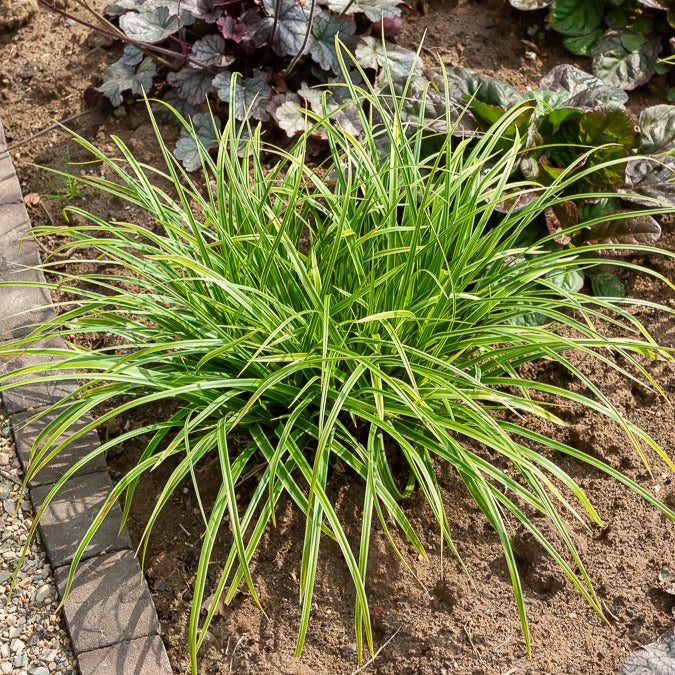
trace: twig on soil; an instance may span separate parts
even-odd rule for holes
[[[55,224],[54,220],[50,212],[42,200],[40,200],[39,204],[43,209],[49,220],[51,225],[54,226]]]
[[[72,259],[73,255],[79,251],[77,250],[83,250],[87,249],[87,245],[77,245],[62,253],[57,252],[52,250],[42,242],[39,238],[34,238],[39,248],[47,255],[49,259],[60,260],[68,260]],[[53,219],[50,216],[50,220],[53,226],[54,222]],[[45,206],[45,210],[49,217],[49,213]]]
[[[616,623],[617,623],[621,620],[613,613],[612,612],[604,601],[600,601],[603,609],[612,620]]]
[[[402,625],[400,625],[387,641],[382,644],[374,654],[372,658],[367,662],[358,668],[357,670],[353,671],[352,675],[357,675],[362,672],[363,672],[368,668],[374,663],[376,659],[383,650],[396,636],[400,631],[402,629]]]
[[[494,651],[496,651],[500,649],[509,642],[511,641],[512,637],[513,636],[508,636],[508,637],[495,647],[494,646]]]
[[[467,637],[473,652],[480,662],[484,665],[484,661],[481,654],[474,644],[471,634],[467,627],[469,623],[463,624],[463,629]]]
[[[68,117],[52,124],[35,133],[27,138],[14,142],[2,149],[0,149],[0,157],[40,137],[45,134],[62,126],[68,123],[76,120],[94,111],[96,108],[89,108],[85,110]]]
[[[230,675],[233,671],[233,664],[236,651],[239,646],[246,636],[246,633],[243,633],[240,637],[235,646],[232,652],[232,655],[230,660],[229,669],[229,670]]]

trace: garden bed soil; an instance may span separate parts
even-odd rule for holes
[[[675,566],[675,524],[614,481],[559,455],[554,459],[585,488],[605,522],[605,528],[575,529],[574,537],[605,608],[607,623],[596,615],[562,574],[529,540],[515,532],[533,641],[533,657],[527,656],[509,580],[498,541],[451,469],[438,466],[439,479],[448,507],[454,540],[470,575],[469,579],[446,550],[441,552],[434,520],[418,494],[410,498],[405,511],[428,545],[429,559],[424,561],[402,543],[404,555],[422,584],[415,581],[389,548],[381,530],[376,527],[367,578],[377,654],[370,673],[565,673],[604,674],[617,672],[628,654],[673,626],[675,598],[658,587],[659,570]],[[301,660],[293,655],[299,617],[298,580],[304,525],[297,512],[282,500],[277,513],[277,527],[266,534],[251,568],[268,621],[244,591],[215,618],[201,652],[201,673],[348,673],[357,669],[353,624],[354,596],[349,576],[336,547],[326,540],[322,544],[310,633]],[[82,92],[116,56],[114,47],[102,38],[41,9],[29,25],[0,37],[0,108],[9,143],[25,139],[53,121],[79,112]],[[513,12],[504,0],[484,2],[432,2],[426,15],[409,18],[402,39],[413,45],[426,31],[425,58],[437,53],[447,63],[483,70],[522,88],[531,87],[553,66],[571,60],[552,39],[535,45],[527,30],[535,15]],[[157,523],[144,563],[175,672],[188,668],[186,637],[189,609],[203,524],[191,487],[179,488]],[[97,167],[76,164],[87,156],[57,130],[12,152],[24,192],[41,195],[30,211],[34,224],[63,222],[60,210],[67,202],[118,219],[121,206],[101,196],[79,192],[74,186],[45,174],[31,164],[93,172]],[[613,464],[675,508],[675,477],[661,461],[654,461],[649,473],[619,428],[601,418],[569,407],[562,412],[569,426],[548,432]],[[581,356],[577,363],[598,383],[622,412],[649,432],[671,455],[675,442],[675,416],[671,405],[642,387],[621,381]],[[118,135],[146,162],[158,159],[146,115],[139,104],[113,111],[103,102],[91,113],[73,123],[73,128],[102,147],[112,149],[111,134]],[[344,473],[335,473],[330,487],[341,518],[357,527],[363,488]],[[166,475],[162,467],[137,495],[128,529],[137,542]],[[660,283],[644,276],[624,275],[629,295],[675,306],[675,294]],[[675,321],[636,304],[635,311],[661,343],[675,348]],[[652,363],[652,371],[668,395],[675,396],[675,371],[670,363]],[[659,80],[631,96],[635,108],[663,101]],[[126,469],[138,448],[126,447],[108,458],[113,475]],[[566,387],[568,383],[554,367],[544,364],[528,374]],[[672,280],[672,259],[638,259]],[[670,250],[675,249],[675,234],[670,222],[661,243]],[[204,465],[200,478],[207,484],[214,472]],[[223,562],[222,548],[214,559]],[[167,138],[177,131],[166,127]],[[143,420],[130,418],[128,426]]]

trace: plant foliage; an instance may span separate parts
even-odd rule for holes
[[[513,7],[523,10],[549,9],[547,22],[551,28],[564,36],[563,41],[568,50],[575,54],[591,57],[593,73],[610,85],[627,90],[631,90],[649,81],[656,72],[664,72],[657,59],[664,48],[675,49],[675,7],[671,0],[509,0]]]
[[[640,212],[642,207],[656,204],[675,206],[675,106],[659,105],[644,109],[636,121],[625,106],[627,97],[624,91],[610,86],[594,76],[569,65],[559,65],[543,77],[536,89],[525,94],[496,79],[459,68],[449,68],[443,71],[428,69],[424,74],[440,87],[447,87],[454,102],[457,120],[461,114],[461,130],[455,126],[453,134],[484,134],[515,105],[520,105],[520,113],[506,126],[501,127],[506,145],[519,138],[524,151],[519,162],[513,169],[513,177],[535,183],[538,188],[509,199],[507,190],[500,210],[522,209],[537,196],[542,188],[553,184],[562,173],[569,177],[564,201],[545,209],[542,221],[553,237],[551,245],[570,247],[591,243],[654,244],[661,236],[661,227],[653,216]],[[626,255],[627,250],[600,251],[599,255]],[[460,111],[461,101],[468,109]]]
[[[336,83],[340,70],[335,40],[357,53],[357,61],[364,67],[381,74],[385,67],[381,37],[400,28],[401,0],[382,0],[363,2],[338,0],[182,0],[117,0],[104,9],[105,19],[117,26],[117,36],[128,43],[121,58],[106,69],[99,90],[117,107],[128,93],[134,96],[155,91],[185,114],[196,114],[208,96],[213,110],[229,105],[230,82],[235,72],[241,76],[237,81],[237,108],[232,112],[237,119],[272,120],[294,135],[298,124],[289,122],[301,101],[298,90],[319,83]],[[416,55],[391,44],[391,57],[405,73]],[[199,164],[196,148],[189,154],[185,140],[179,153],[187,167]]]
[[[623,375],[660,391],[641,364],[642,358],[671,358],[628,311],[625,301],[579,295],[576,274],[597,267],[596,251],[626,247],[605,231],[601,242],[582,242],[575,248],[549,248],[552,235],[531,226],[550,209],[566,208],[576,181],[627,163],[624,156],[584,166],[580,175],[562,170],[545,186],[511,178],[524,155],[519,138],[505,142],[528,106],[508,110],[480,137],[459,139],[446,131],[430,132],[424,122],[428,102],[424,91],[417,100],[419,118],[410,121],[408,99],[393,95],[384,100],[372,87],[347,80],[344,107],[352,107],[364,136],[350,135],[330,111],[311,116],[312,125],[287,152],[264,146],[258,128],[230,117],[221,133],[214,122],[215,153],[201,140],[207,125],[202,119],[199,132],[180,118],[200,157],[201,175],[195,182],[157,136],[166,164],[161,169],[142,164],[118,138],[119,159],[108,157],[83,138],[77,138],[115,177],[86,176],[83,183],[144,209],[154,222],[150,230],[130,222],[110,222],[71,206],[86,222],[68,226],[65,248],[92,247],[92,272],[78,279],[45,262],[55,281],[44,285],[68,295],[60,316],[36,327],[27,337],[1,342],[1,359],[32,355],[49,358],[47,375],[36,365],[8,369],[0,378],[0,391],[28,381],[60,379],[77,383],[77,391],[48,410],[56,415],[34,444],[26,481],[65,447],[57,439],[72,426],[71,442],[96,425],[74,426],[84,414],[99,411],[99,425],[147,404],[166,403],[164,417],[147,421],[104,443],[65,474],[42,506],[93,456],[132,439],[142,440],[145,448],[135,465],[118,481],[74,556],[69,583],[87,545],[112,503],[123,497],[125,518],[135,493],[151,470],[166,462],[171,472],[141,539],[143,552],[160,511],[183,480],[201,493],[198,468],[215,457],[223,482],[206,513],[190,623],[192,668],[220,597],[229,603],[242,583],[258,601],[250,565],[281,499],[294,503],[306,524],[301,566],[298,654],[307,634],[322,541],[334,539],[353,581],[358,658],[374,650],[368,602],[368,558],[376,520],[405,565],[408,551],[395,544],[400,536],[425,556],[423,543],[407,515],[404,499],[416,488],[437,522],[440,542],[459,558],[437,471],[444,464],[455,472],[500,539],[528,647],[530,640],[522,586],[511,537],[517,525],[529,531],[598,613],[603,611],[573,540],[568,520],[602,522],[580,485],[555,462],[555,450],[616,479],[673,519],[673,510],[604,461],[531,429],[530,416],[558,423],[557,404],[574,403],[615,421],[646,462],[651,454],[675,469],[673,462],[649,435],[621,416],[595,382],[574,365],[569,352],[578,351]],[[345,522],[329,495],[330,476],[337,461],[365,486],[360,522]],[[560,387],[528,378],[519,367],[543,359],[553,362],[583,387]],[[46,337],[109,333],[111,344],[69,350],[43,346]],[[306,163],[307,143],[319,133],[331,148],[325,163],[315,169]],[[522,209],[499,212],[505,194],[527,193],[538,190]],[[217,569],[211,557],[217,540],[227,541],[229,553]],[[259,476],[252,493],[239,488],[252,472]],[[518,319],[542,315],[545,325],[536,328]],[[612,212],[604,217],[607,230],[624,218]],[[264,150],[278,160],[267,170],[260,159]],[[446,98],[444,123],[452,129],[451,102]],[[237,80],[230,81],[230,103],[236,107]],[[666,211],[651,206],[639,218]],[[609,324],[620,337],[602,336]],[[626,260],[619,265],[648,273]]]

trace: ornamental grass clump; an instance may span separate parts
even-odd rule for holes
[[[511,537],[516,525],[527,529],[600,615],[602,608],[570,534],[571,521],[602,523],[583,488],[554,461],[559,452],[618,480],[673,519],[675,513],[639,485],[599,459],[528,427],[533,416],[560,424],[558,405],[572,403],[616,421],[645,461],[658,456],[675,470],[673,462],[650,436],[621,415],[597,385],[575,366],[570,353],[581,352],[625,376],[661,392],[643,366],[644,358],[671,359],[629,311],[629,300],[586,296],[577,286],[578,274],[597,265],[601,249],[628,249],[626,244],[596,243],[565,249],[537,224],[546,209],[568,198],[569,186],[588,170],[581,161],[546,187],[510,180],[524,144],[505,132],[520,112],[513,109],[481,137],[460,138],[401,121],[405,95],[379,99],[368,86],[345,83],[366,134],[357,140],[328,117],[308,113],[311,127],[288,151],[266,147],[258,131],[230,119],[213,154],[192,134],[202,159],[199,180],[183,171],[156,131],[166,164],[162,169],[142,163],[118,138],[119,157],[115,160],[78,138],[116,179],[89,176],[83,182],[144,210],[154,223],[148,229],[132,222],[109,222],[72,205],[67,210],[82,217],[65,229],[69,237],[62,250],[87,246],[94,271],[75,277],[46,260],[52,288],[69,293],[59,316],[0,348],[0,356],[48,355],[50,375],[31,365],[1,377],[0,388],[57,377],[77,383],[77,392],[52,407],[58,413],[35,442],[27,480],[65,447],[57,438],[90,411],[104,424],[148,404],[169,403],[167,417],[145,422],[108,441],[68,472],[49,493],[50,500],[78,468],[96,454],[142,436],[145,450],[114,488],[105,507],[122,497],[125,519],[135,492],[153,469],[166,462],[173,468],[149,518],[139,548],[144,551],[159,513],[182,481],[189,480],[200,495],[198,467],[216,457],[222,480],[212,508],[206,511],[189,628],[192,668],[221,596],[228,603],[243,583],[258,602],[250,564],[281,500],[291,500],[306,523],[299,582],[300,604],[297,654],[305,642],[322,540],[335,540],[354,583],[357,656],[373,651],[366,575],[373,521],[377,521],[402,561],[407,556],[395,543],[402,536],[425,556],[425,549],[407,514],[405,496],[420,490],[437,524],[440,543],[459,559],[436,470],[450,464],[495,531],[502,546],[528,648],[530,643],[522,586]],[[331,468],[338,460],[365,489],[356,542],[328,496]],[[565,388],[527,378],[520,367],[539,361],[553,362],[582,387]],[[42,347],[44,338],[57,335],[69,340],[87,333],[111,335],[106,345],[65,350]],[[213,550],[221,536],[231,543],[214,588],[206,584]],[[327,158],[316,167],[306,163],[306,146],[319,130],[328,143]],[[255,467],[260,477],[249,499],[237,488]],[[100,522],[97,518],[77,551],[69,579]],[[505,208],[519,191],[530,195],[524,208]],[[625,258],[615,264],[648,273]],[[63,233],[65,228],[43,227],[40,234]],[[96,425],[76,429],[74,439]],[[657,203],[646,213],[664,213]],[[607,326],[619,337],[604,337]]]

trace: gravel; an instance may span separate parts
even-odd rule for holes
[[[52,571],[41,545],[34,538],[27,553],[8,602],[12,579],[22,552],[34,514],[27,495],[18,503],[21,491],[21,466],[13,444],[7,416],[0,411],[0,673],[18,675],[77,674],[77,667],[58,607],[57,593]]]

